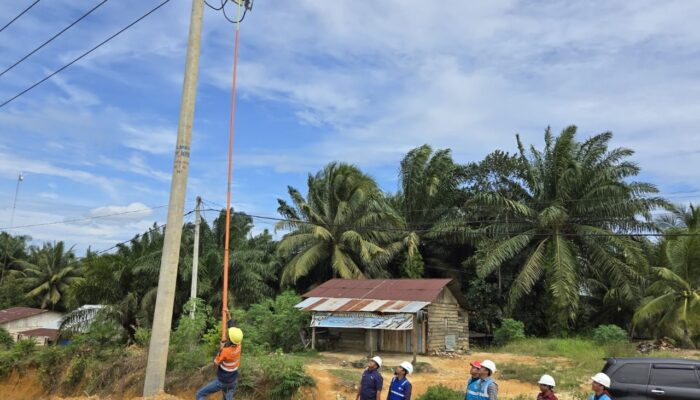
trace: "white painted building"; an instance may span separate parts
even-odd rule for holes
[[[0,310],[0,326],[8,331],[14,340],[31,337],[36,338],[37,342],[45,344],[49,341],[54,341],[63,317],[63,313],[40,309],[24,307],[9,308],[11,309]],[[41,333],[40,337],[35,335]]]

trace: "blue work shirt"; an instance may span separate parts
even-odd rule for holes
[[[481,384],[482,382],[480,378],[476,378],[470,377],[468,382],[466,391],[465,400],[476,400],[480,398]]]
[[[594,394],[590,396],[590,400],[612,400],[612,399],[607,393],[603,393],[599,396]]]
[[[387,400],[410,400],[412,392],[412,386],[410,382],[404,377],[404,379],[400,379],[395,376],[392,380],[390,384]]]
[[[363,372],[360,384],[360,400],[379,400],[377,397],[377,393],[382,390],[383,384],[383,378],[377,369],[370,369],[368,368]]]

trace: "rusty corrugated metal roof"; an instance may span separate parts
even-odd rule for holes
[[[323,312],[366,312],[389,313],[415,313],[430,304],[430,302],[416,301],[371,300],[366,299],[362,299],[315,297],[310,297],[299,303],[295,307],[306,311]]]
[[[0,310],[0,324],[2,324],[13,321],[48,312],[48,310],[24,307],[16,307],[7,309],[3,310]]]
[[[38,329],[33,329],[25,331],[19,332],[19,335],[30,337],[46,337],[53,341],[55,341],[58,336],[59,331],[58,329],[40,328],[36,328]]]
[[[433,302],[443,289],[447,286],[451,279],[386,279],[364,280],[332,279],[305,293],[303,297],[359,299],[384,300]]]

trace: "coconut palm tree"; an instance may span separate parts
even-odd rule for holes
[[[28,286],[29,290],[26,297],[37,301],[42,309],[48,308],[52,310],[64,307],[64,298],[70,286],[82,280],[82,272],[72,248],[65,250],[65,244],[61,241],[56,243],[45,243],[42,248],[32,248],[29,260],[18,260],[17,262],[21,269],[18,280],[20,284]]]
[[[591,291],[587,287],[590,278],[603,280],[615,289],[613,297],[633,296],[635,284],[642,279],[646,261],[638,241],[625,234],[650,230],[655,228],[649,221],[651,209],[667,204],[658,197],[648,197],[658,192],[653,185],[629,180],[638,174],[640,168],[628,159],[634,152],[626,148],[607,149],[613,134],[608,132],[596,135],[583,142],[576,141],[576,127],[570,126],[554,139],[549,127],[545,133],[545,146],[542,152],[531,146],[529,157],[518,135],[517,139],[521,169],[517,177],[507,186],[512,187],[508,196],[498,192],[476,194],[468,205],[486,213],[491,220],[479,231],[490,238],[483,241],[476,258],[478,274],[488,276],[510,260],[523,258],[509,293],[509,303],[511,308],[526,295],[530,294],[536,283],[544,281],[552,321],[559,321],[555,329],[564,329],[576,318],[580,296]]]
[[[700,332],[700,209],[691,204],[687,207],[676,204],[670,212],[658,218],[657,222],[667,235],[659,245],[661,267],[653,269],[654,281],[647,290],[648,296],[634,314],[634,323],[651,322],[657,334],[665,334],[680,338],[685,347],[694,347],[692,337]]]
[[[303,277],[312,276],[315,283],[332,277],[351,278],[377,277],[385,275],[383,269],[376,263],[378,256],[387,252],[379,245],[389,240],[387,232],[374,228],[392,223],[397,224],[393,214],[386,204],[374,180],[352,165],[332,162],[314,176],[308,176],[308,193],[305,199],[296,188],[290,186],[288,190],[293,206],[280,199],[278,212],[286,219],[277,224],[277,229],[290,230],[279,243],[278,252],[281,257],[288,259],[282,275],[282,284],[292,284]]]

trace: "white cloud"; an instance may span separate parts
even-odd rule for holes
[[[316,140],[283,150],[275,147],[247,154],[238,160],[251,167],[269,167],[279,172],[312,170],[335,158],[368,167],[393,166],[406,150],[423,143],[452,148],[458,160],[474,160],[497,148],[515,150],[514,133],[522,133],[526,142],[540,144],[543,130],[549,124],[556,130],[572,123],[581,126],[581,137],[610,129],[616,134],[614,144],[635,148],[644,170],[663,182],[686,183],[700,164],[696,153],[664,157],[660,154],[680,147],[700,150],[696,132],[700,94],[696,71],[700,59],[693,49],[700,38],[700,30],[694,28],[700,8],[687,2],[577,2],[555,1],[533,4],[507,0],[477,3],[446,1],[435,4],[398,0],[363,4],[355,1],[339,1],[329,4],[310,1],[258,6],[257,12],[264,12],[264,18],[252,18],[245,27],[244,56],[239,68],[240,95],[292,105],[300,124],[330,128]],[[207,72],[223,90],[230,86],[230,71],[218,68]]]
[[[105,223],[117,223],[121,224],[130,221],[140,221],[152,214],[152,208],[142,203],[136,202],[123,206],[113,205],[98,207],[91,210],[85,215],[89,218],[99,218],[100,222]]]
[[[177,129],[172,127],[163,127],[165,126],[154,127],[134,126],[127,124],[122,124],[121,128],[127,134],[124,142],[127,147],[137,150],[153,154],[165,154],[172,153],[175,148],[175,144],[177,136]]]
[[[113,198],[119,198],[119,194],[115,187],[116,179],[112,179],[79,169],[65,168],[59,166],[45,161],[29,159],[9,153],[0,151],[0,173],[8,177],[15,177],[18,170],[28,173],[65,178],[81,184],[87,183],[96,185]]]
[[[156,179],[162,181],[169,181],[171,177],[170,174],[156,169],[149,165],[149,164],[145,158],[138,154],[131,154],[129,157],[125,156],[124,159],[115,159],[104,156],[99,156],[98,161],[102,164],[106,165],[116,170],[128,172]]]
[[[49,192],[41,192],[43,193],[39,193],[39,196],[46,199],[54,200],[59,198],[58,194]]]

